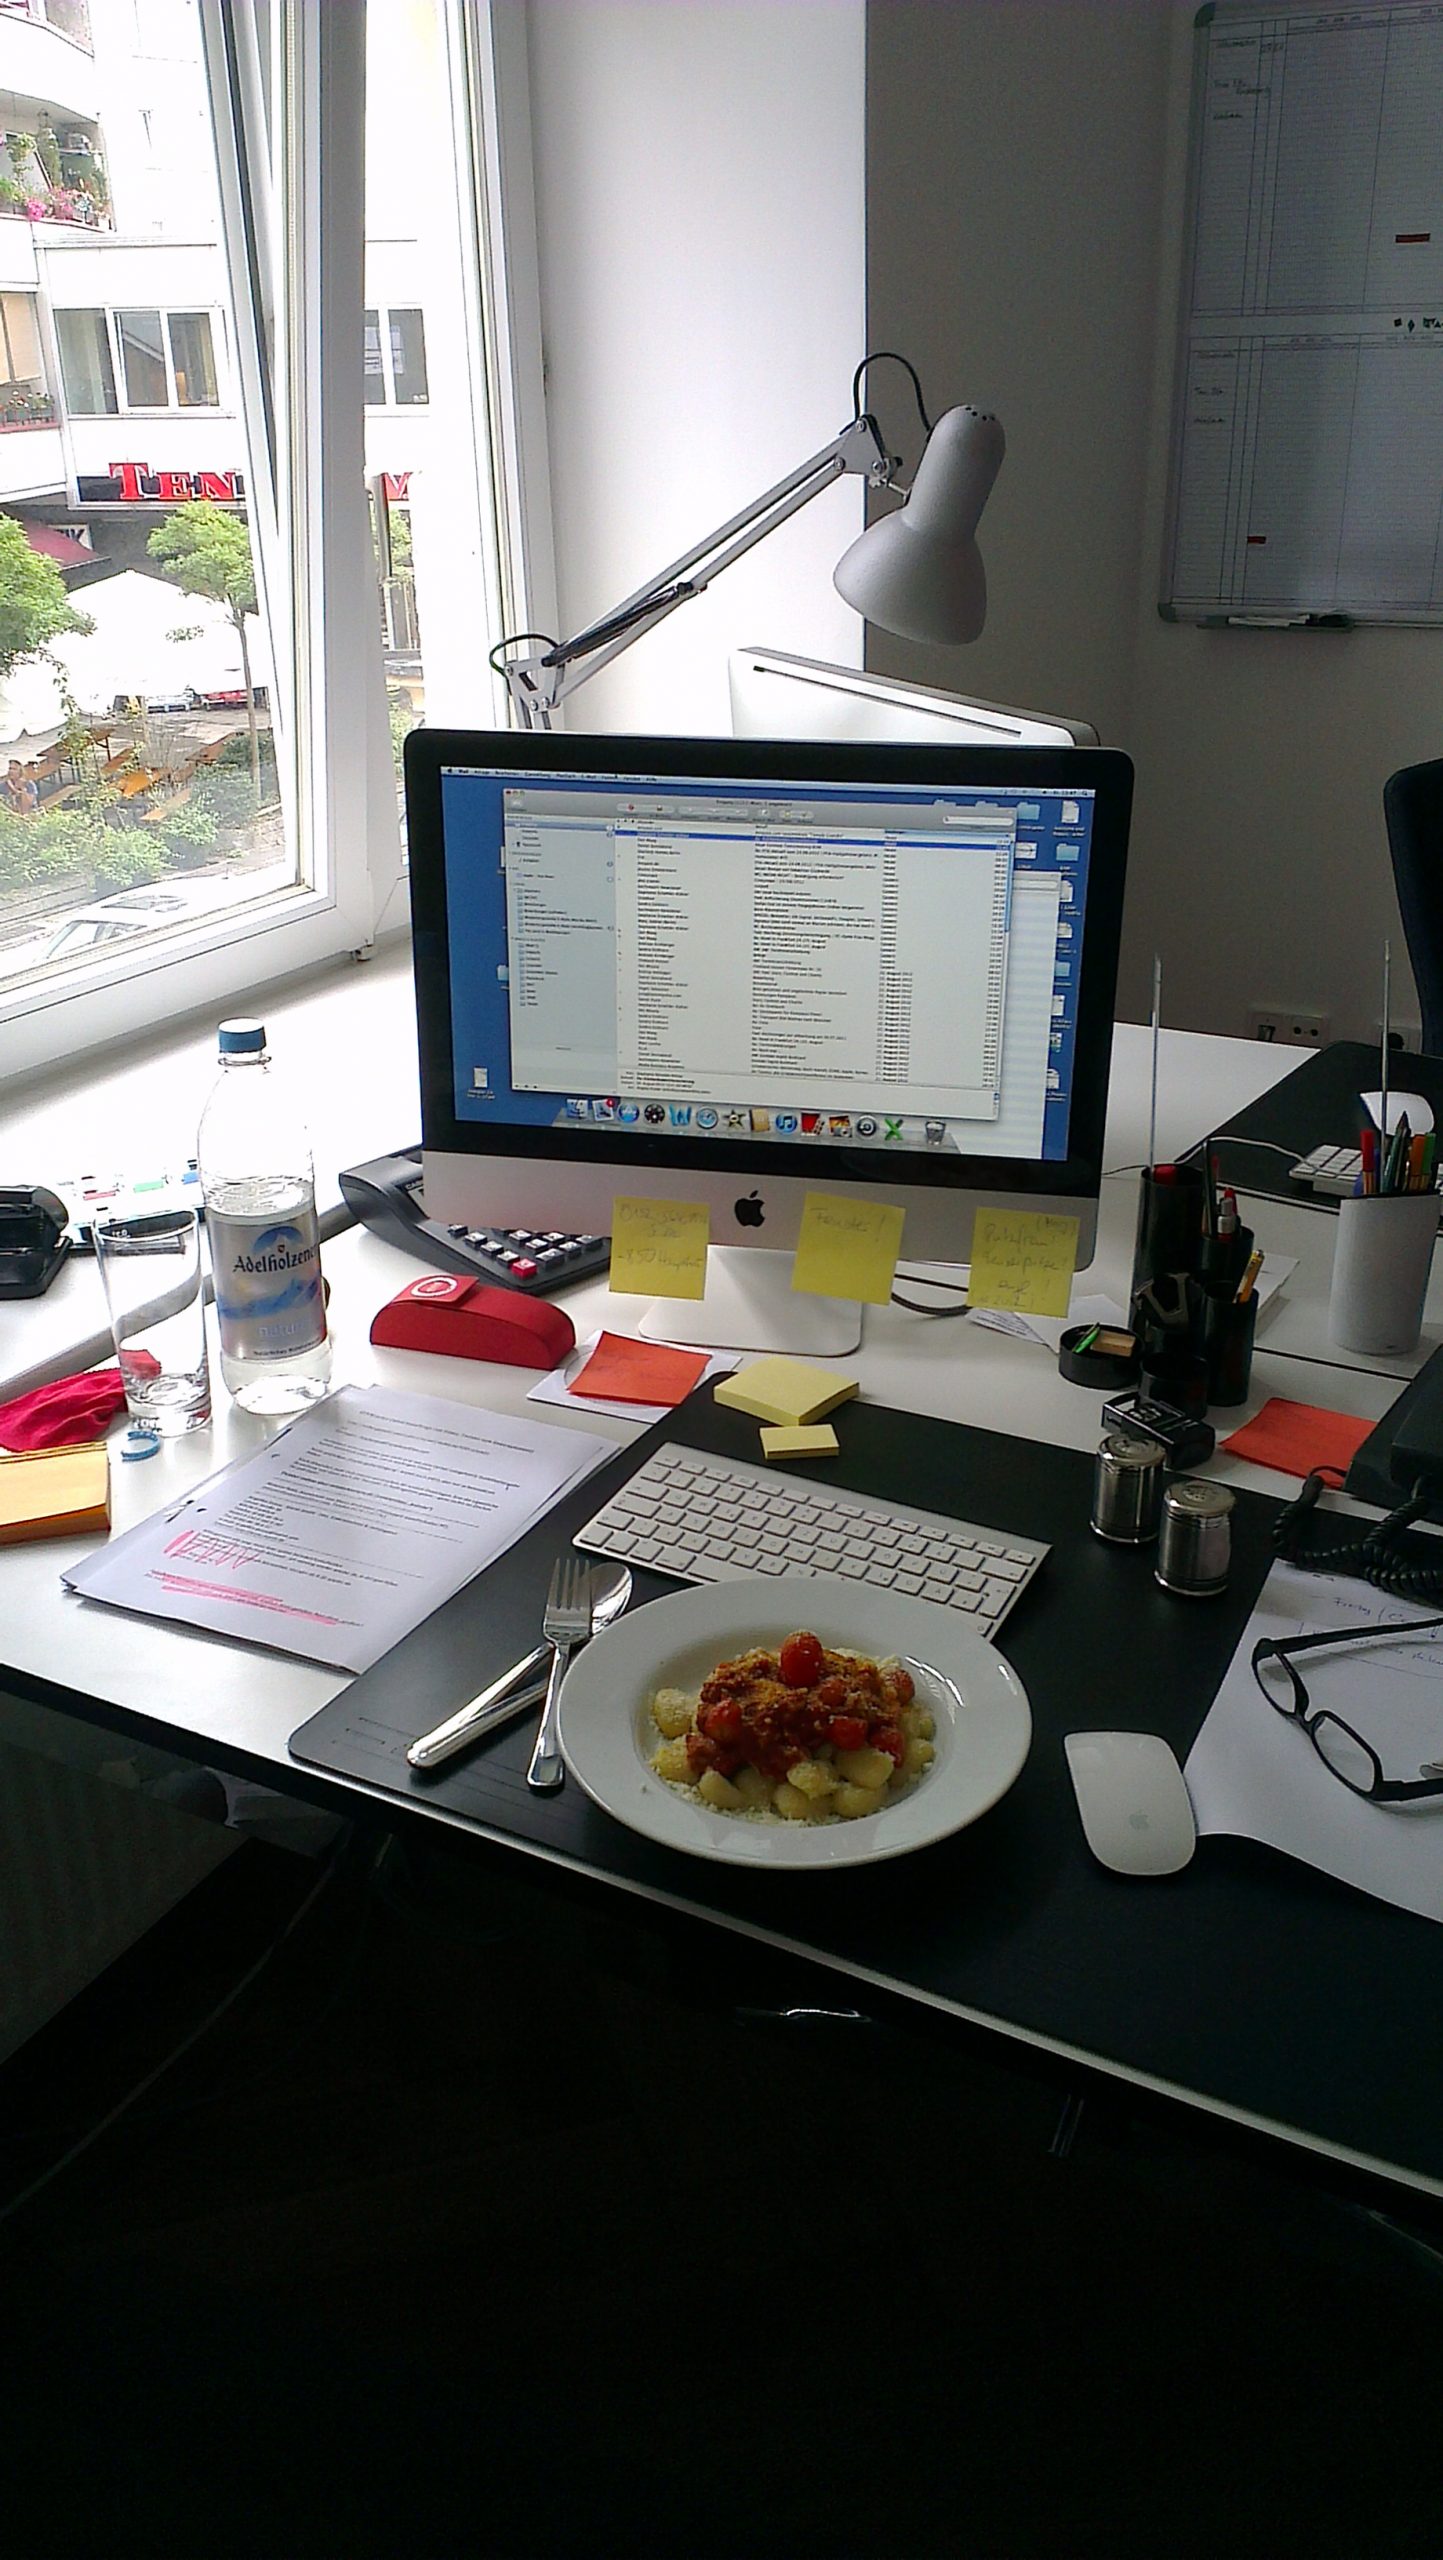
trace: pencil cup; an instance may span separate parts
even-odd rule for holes
[[[1231,1289],[1207,1289],[1201,1298],[1201,1340],[1208,1371],[1208,1401],[1211,1406],[1230,1407],[1247,1401],[1258,1302],[1254,1291],[1239,1304]]]
[[[1171,1178],[1162,1181],[1153,1167],[1142,1171],[1131,1290],[1131,1296],[1161,1274],[1196,1270],[1202,1242],[1204,1185],[1201,1171],[1191,1163],[1165,1168]]]
[[[1340,1201],[1329,1313],[1329,1328],[1332,1341],[1343,1348],[1375,1355],[1412,1351],[1419,1339],[1439,1221],[1439,1195],[1431,1192],[1353,1197]]]

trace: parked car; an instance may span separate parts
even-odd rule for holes
[[[244,687],[192,690],[191,700],[193,706],[208,709],[244,709],[247,703]],[[264,684],[253,686],[252,697],[255,708],[262,711],[268,708],[268,691]]]

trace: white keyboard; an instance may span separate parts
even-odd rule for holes
[[[1357,1150],[1322,1146],[1290,1168],[1290,1179],[1301,1186],[1310,1188],[1315,1192],[1335,1197],[1351,1196],[1362,1168],[1361,1152]]]
[[[808,1479],[780,1478],[766,1467],[666,1443],[575,1536],[576,1546],[692,1582],[719,1582],[755,1575],[788,1576],[826,1573],[919,1597],[957,1610],[991,1636],[1049,1553],[1047,1544],[917,1509],[832,1491]]]

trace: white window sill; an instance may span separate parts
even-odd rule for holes
[[[318,1204],[325,1233],[346,1222],[338,1185],[339,1170],[419,1138],[420,1111],[410,944],[397,940],[365,964],[340,959],[270,991],[258,988],[203,1017],[125,1040],[70,1065],[11,1082],[0,1127],[0,1184],[52,1184],[92,1172],[135,1175],[182,1169],[194,1154],[199,1117],[217,1071],[215,1029],[220,1018],[261,1016],[278,1068],[294,1086],[315,1150]],[[43,1298],[0,1302],[0,1400],[106,1359],[111,1342],[94,1264],[87,1258],[68,1262]]]

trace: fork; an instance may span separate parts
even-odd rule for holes
[[[590,1637],[592,1625],[592,1588],[589,1562],[571,1550],[556,1558],[543,1613],[542,1632],[553,1649],[545,1703],[527,1775],[527,1785],[538,1792],[559,1790],[564,1780],[564,1763],[557,1745],[556,1731],[560,1687],[571,1650]]]

